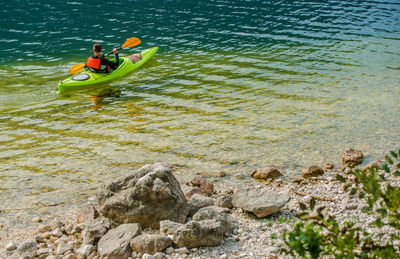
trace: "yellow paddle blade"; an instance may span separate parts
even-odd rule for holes
[[[70,70],[71,75],[72,74],[76,74],[80,72],[84,69],[85,64],[77,64],[73,66],[72,66]]]
[[[127,39],[124,44],[123,44],[121,48],[129,48],[140,44],[141,42],[141,40],[135,37],[134,37]]]

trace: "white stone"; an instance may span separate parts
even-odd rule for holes
[[[63,235],[61,230],[57,228],[58,229],[55,229],[52,233],[53,236],[57,237],[61,237]]]
[[[14,241],[10,241],[6,246],[6,250],[9,251],[11,251],[17,249],[17,247]]]
[[[147,253],[143,254],[142,259],[156,259],[154,255],[146,254]]]

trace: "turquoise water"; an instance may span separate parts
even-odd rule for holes
[[[97,186],[144,164],[162,161],[177,165],[177,176],[184,179],[198,172],[226,171],[229,176],[237,174],[248,175],[254,167],[276,166],[289,178],[298,175],[303,167],[313,164],[333,163],[340,168],[342,151],[351,146],[364,152],[367,162],[399,147],[400,75],[400,4],[396,1],[327,1],[320,3],[309,1],[118,1],[112,4],[100,0],[96,6],[89,1],[49,1],[18,1],[0,4],[0,201],[0,221],[17,223],[38,213],[59,211],[75,205],[94,195]],[[101,42],[106,51],[119,46],[129,37],[138,37],[143,41],[138,47],[121,51],[123,56],[154,46],[161,47],[155,57],[140,70],[105,87],[76,92],[68,96],[59,96],[56,83],[67,77],[70,66],[86,61],[94,42]]]

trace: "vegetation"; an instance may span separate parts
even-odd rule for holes
[[[400,186],[391,185],[390,178],[400,177],[400,150],[396,152],[392,151],[385,158],[386,162],[376,168],[372,167],[369,171],[354,170],[348,175],[337,175],[336,179],[344,183],[344,189],[350,195],[356,195],[367,204],[362,211],[372,217],[375,221],[369,226],[358,224],[357,219],[341,223],[335,217],[325,215],[323,206],[317,207],[315,199],[311,199],[310,204],[299,203],[301,211],[297,216],[301,221],[296,224],[292,232],[284,233],[283,238],[286,245],[282,250],[283,254],[306,258],[318,258],[326,255],[337,258],[399,258],[400,228]],[[383,230],[382,227],[386,231],[377,231],[371,233],[370,229]]]

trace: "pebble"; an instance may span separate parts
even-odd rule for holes
[[[155,256],[153,255],[147,254],[145,254],[140,258],[145,259],[155,259]]]
[[[53,236],[57,237],[61,237],[63,234],[61,230],[57,228],[58,229],[55,229],[52,233]]]
[[[8,251],[12,251],[18,248],[17,247],[17,246],[14,241],[10,241],[6,246],[6,250]]]
[[[45,226],[41,226],[39,229],[39,232],[43,233],[46,232],[50,232],[52,231],[52,227],[49,225],[43,225]]]
[[[46,254],[50,254],[52,251],[52,249],[48,248],[41,248],[37,250],[36,253],[39,257],[40,256]]]
[[[175,249],[175,253],[181,254],[185,254],[189,253],[189,250],[185,247],[181,248]]]
[[[175,249],[171,247],[169,247],[164,251],[169,255],[170,255],[174,253],[175,251]]]
[[[73,249],[72,245],[68,243],[66,243],[63,241],[59,242],[59,243],[57,247],[56,252],[57,255],[61,255],[67,252],[68,251]]]

